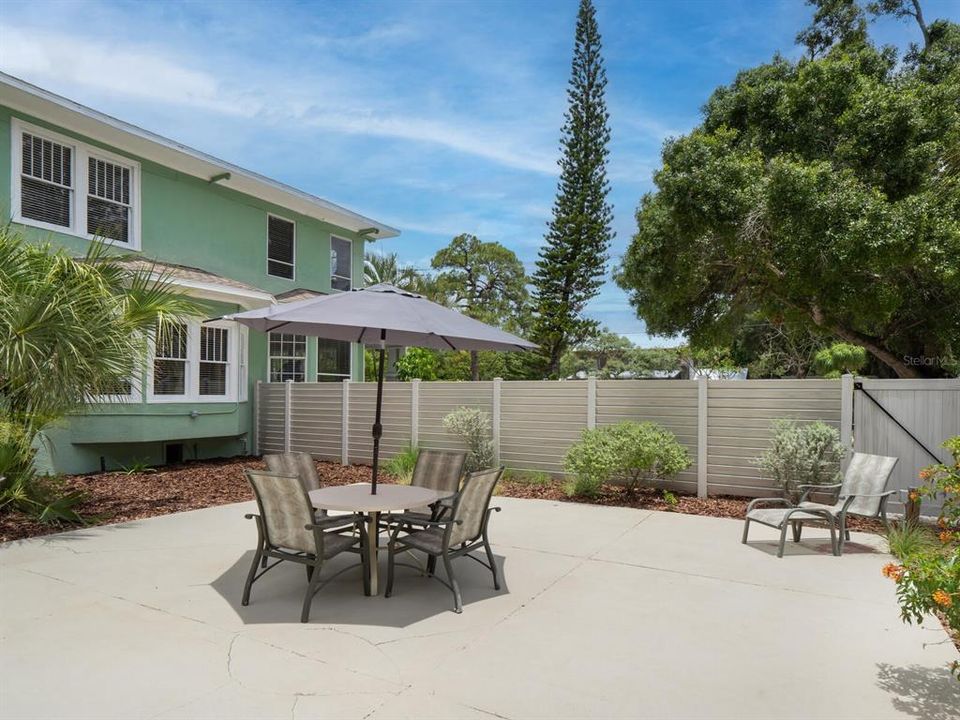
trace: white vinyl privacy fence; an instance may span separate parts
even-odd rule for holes
[[[773,419],[821,420],[839,429],[844,442],[855,450],[902,457],[894,488],[917,485],[916,471],[933,460],[901,428],[862,396],[861,385],[892,404],[906,426],[916,426],[930,448],[952,434],[960,434],[960,381],[865,380],[846,375],[842,380],[603,380],[567,381],[389,382],[384,385],[382,455],[386,459],[410,445],[433,448],[460,448],[462,443],[443,429],[442,418],[459,406],[477,407],[491,414],[496,460],[510,468],[562,474],[564,453],[585,429],[626,420],[655,421],[673,432],[689,451],[695,463],[666,486],[700,494],[766,495],[772,487],[752,462],[769,444]],[[254,452],[307,451],[320,458],[348,463],[369,463],[372,458],[372,427],[376,394],[375,384],[345,381],[341,383],[257,383]]]

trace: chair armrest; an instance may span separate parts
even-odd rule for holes
[[[816,492],[822,492],[829,491],[835,494],[839,491],[842,486],[842,483],[838,483],[834,484],[825,485],[815,484],[802,484],[797,486],[797,489],[802,491],[800,499],[800,503],[807,501],[809,495]]]
[[[791,503],[786,498],[756,498],[749,503],[746,509],[747,514],[761,504],[765,504],[782,505],[786,507],[793,507]]]
[[[244,518],[249,520],[250,519],[259,519],[260,515],[253,513],[249,513],[244,515]]]
[[[408,524],[414,524],[424,526],[444,526],[452,523],[457,524],[462,524],[463,520],[455,520],[451,519],[441,520],[428,520],[415,516],[410,516],[406,514],[400,514],[396,515],[389,515],[386,519],[386,523],[399,525]]]

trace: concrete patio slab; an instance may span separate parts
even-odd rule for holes
[[[448,590],[410,569],[399,570],[394,598],[362,596],[359,571],[347,571],[315,597],[310,625],[297,623],[305,580],[302,567],[278,567],[256,585],[248,608],[238,604],[256,531],[243,517],[250,504],[228,506],[0,545],[0,718],[490,718],[660,717],[665,718],[956,718],[960,687],[946,669],[957,654],[936,621],[918,628],[901,624],[891,584],[879,575],[886,557],[876,537],[854,533],[855,552],[832,558],[824,531],[813,529],[780,560],[773,553],[774,533],[761,525],[751,529],[751,544],[741,546],[739,521],[543,501],[496,498],[504,510],[492,521],[491,536],[506,579],[502,592],[493,590],[488,570],[466,560],[458,564],[466,608],[456,616]],[[330,571],[356,561],[342,555]]]

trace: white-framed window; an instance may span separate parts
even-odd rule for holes
[[[317,357],[317,382],[338,382],[351,377],[351,369],[352,343],[345,341],[340,341],[318,338],[317,343],[318,350]]]
[[[288,380],[296,382],[306,382],[306,362],[307,350],[306,335],[273,332],[269,334],[268,349],[269,354],[268,363],[269,382],[284,382]]]
[[[153,396],[165,396],[184,397],[189,394],[189,381],[190,329],[188,325],[181,323],[167,323],[158,331],[155,342],[151,391]]]
[[[293,280],[295,276],[295,247],[296,243],[295,222],[273,215],[268,215],[267,248],[267,274],[276,277]]]
[[[335,236],[331,236],[331,286],[332,290],[348,291],[352,289],[352,265],[352,245],[351,241]]]
[[[14,118],[11,123],[12,221],[90,239],[97,237],[129,249],[140,250],[139,215],[139,189],[140,167],[137,162]]]
[[[202,323],[173,323],[165,325],[153,340],[147,380],[147,401],[152,403],[173,402],[224,402],[243,401],[246,395],[239,390],[246,384],[246,348],[241,355],[240,344],[246,341],[246,335],[238,331],[237,325],[231,322],[219,321]]]

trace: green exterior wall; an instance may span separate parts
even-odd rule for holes
[[[51,124],[0,106],[0,210],[5,221],[12,217],[11,117],[140,162],[141,256],[150,259],[194,267],[243,282],[275,295],[298,287],[330,293],[330,243],[332,234],[353,241],[353,284],[362,286],[364,240],[354,233],[221,186],[173,170]],[[185,459],[230,456],[250,452],[254,389],[257,380],[267,380],[267,336],[250,330],[248,352],[248,401],[240,403],[150,403],[143,401],[98,406],[82,416],[73,417],[46,432],[48,443],[39,449],[38,464],[49,471],[76,473],[100,470],[101,462],[112,469],[138,461],[162,463],[166,442],[183,442]],[[295,279],[289,280],[266,275],[267,214],[277,215],[296,222]],[[87,249],[88,241],[70,234],[22,226],[28,240],[53,242],[81,255]],[[309,338],[306,368],[307,380],[315,380],[317,364],[316,340]],[[363,381],[363,351],[355,345],[352,366],[353,380]],[[212,317],[245,309],[236,304],[210,303]]]

